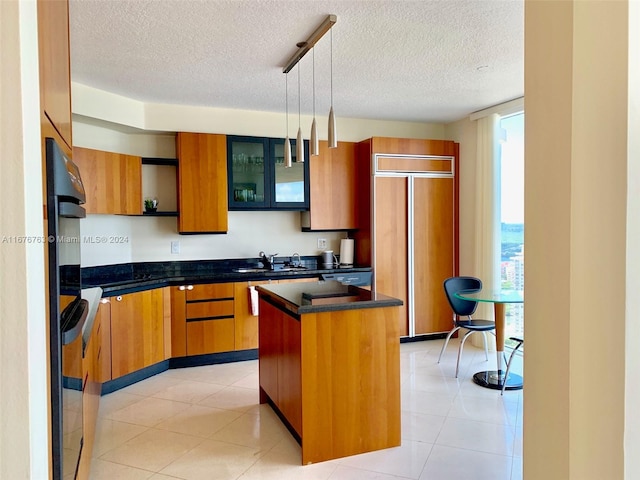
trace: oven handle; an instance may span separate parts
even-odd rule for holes
[[[58,212],[59,216],[70,218],[86,218],[86,212],[84,208],[76,204],[70,202],[60,201],[59,204],[59,210]]]
[[[81,333],[87,317],[89,309],[89,303],[84,299],[80,299],[75,307],[70,313],[70,317],[66,323],[66,325],[61,333],[62,335],[62,344],[65,345],[72,343]]]

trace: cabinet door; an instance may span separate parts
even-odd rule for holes
[[[303,230],[352,230],[357,228],[356,217],[356,169],[355,152],[356,144],[351,142],[338,142],[337,149],[329,149],[326,141],[320,141],[320,154],[309,159],[310,196],[308,213],[303,214]]]
[[[142,182],[141,157],[76,147],[73,147],[73,159],[79,168],[85,188],[86,196],[85,208],[87,213],[137,215],[142,213]]]
[[[186,290],[186,355],[196,355],[233,351],[235,346],[234,305],[234,283],[220,283],[218,284],[208,284],[196,285]]]
[[[233,318],[219,318],[217,319],[207,320],[187,321],[187,356],[234,351],[234,322]]]
[[[162,361],[164,357],[164,329],[163,294],[162,289],[156,289],[124,295],[112,298],[111,307],[111,331],[112,375],[114,379]]]
[[[235,329],[235,350],[242,350],[258,348],[258,316],[252,314],[249,286],[252,286],[271,283],[268,281],[253,281],[249,282],[238,282],[234,284],[234,307]]]
[[[66,143],[68,147],[72,147],[70,69],[69,56],[69,13],[67,1],[54,1],[38,0],[37,5],[39,48],[41,106],[46,116]]]
[[[279,139],[259,137],[229,136],[227,140],[228,149],[229,189],[228,198],[230,210],[260,210],[264,209],[297,210],[307,210],[309,203],[309,162],[300,163],[296,162],[296,141],[291,139],[292,157],[292,167],[284,167],[284,139]],[[308,159],[308,142],[304,141],[305,157]]]
[[[376,226],[373,263],[375,288],[377,292],[403,300],[403,306],[399,307],[400,331],[401,336],[408,336],[408,316],[407,312],[408,292],[408,218],[407,214],[408,196],[408,179],[401,177],[379,177],[375,179],[376,202],[374,207],[375,225]]]
[[[279,310],[282,324],[281,344],[282,349],[278,362],[278,407],[299,435],[302,435],[302,394],[301,371],[301,326],[299,321]]]
[[[305,210],[309,208],[309,154],[308,141],[304,141],[305,157],[306,161],[301,163],[297,161],[296,144],[296,140],[291,140],[292,158],[292,163],[291,167],[285,167],[284,162],[284,139],[270,139],[270,144],[271,160],[270,165],[272,170],[271,199],[271,208],[294,210]]]
[[[446,332],[451,328],[451,311],[443,291],[443,281],[447,278],[453,276],[455,271],[454,244],[454,178],[414,178],[414,232],[416,241],[414,241],[414,278],[415,334]]]
[[[281,338],[282,334],[282,322],[280,310],[264,300],[260,300],[259,305],[260,312],[259,323],[259,382],[261,390],[275,403],[278,404],[278,360],[282,350]],[[261,391],[260,402],[264,404],[267,400]]]
[[[271,201],[271,190],[267,187],[270,183],[269,152],[268,139],[260,137],[248,137],[228,136],[227,140],[229,180],[228,187],[228,202],[230,210],[235,210],[269,208]]]
[[[178,170],[178,202],[179,206],[178,229],[180,233],[226,233],[228,229],[227,208],[227,158],[226,135],[187,133],[180,132],[177,136],[177,148],[179,165]]]

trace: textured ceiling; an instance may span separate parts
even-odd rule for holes
[[[285,106],[285,76],[281,70],[297,49],[296,43],[305,40],[330,13],[338,17],[333,29],[333,92],[335,115],[344,117],[427,122],[455,121],[474,111],[522,96],[524,87],[523,52],[523,0],[350,0],[335,1],[313,0],[70,0],[71,73],[73,81],[142,101],[149,102],[282,112]],[[330,33],[326,34],[315,47],[316,111],[326,117],[330,103]],[[302,114],[312,114],[312,55],[310,51],[300,62],[301,94],[300,99]],[[289,113],[298,114],[298,71],[295,67],[289,74]]]

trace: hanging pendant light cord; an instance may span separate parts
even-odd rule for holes
[[[333,40],[332,29],[330,32],[330,94],[331,108],[333,105],[333,52],[332,54],[333,48]]]
[[[285,94],[286,114],[286,134],[287,138],[289,134],[288,115],[288,74],[289,73],[285,74],[285,85],[286,85],[285,90]]]
[[[313,97],[313,116],[315,120],[315,113],[316,115],[315,108],[315,48],[313,48],[312,55],[312,73],[313,81],[312,79]]]
[[[301,99],[300,80],[300,64],[298,64],[298,91],[299,111],[299,128],[301,125]]]

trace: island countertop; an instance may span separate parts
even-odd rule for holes
[[[400,306],[404,303],[398,299],[377,293],[371,290],[351,285],[344,285],[336,281],[321,281],[317,282],[293,283],[270,285],[260,285],[256,287],[260,295],[269,297],[271,301],[279,305],[294,314],[300,314],[348,310]]]

